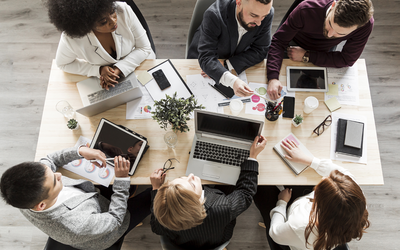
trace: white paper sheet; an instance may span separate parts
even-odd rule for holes
[[[182,81],[180,77],[174,69],[170,61],[165,61],[154,68],[148,71],[151,74],[161,68],[163,72],[171,85],[171,86],[163,90],[160,89],[160,88],[154,79],[150,80],[145,86],[151,96],[153,100],[158,101],[164,98],[167,93],[170,97],[177,91],[177,96],[185,99],[190,97],[191,95],[189,91],[186,87]]]
[[[349,105],[354,105],[359,106],[359,89],[358,68],[355,63],[352,67],[340,68],[333,68],[327,67],[328,80],[328,84],[333,84],[338,86],[338,94],[336,97],[340,104]],[[336,95],[327,95],[325,92],[325,100],[328,100]]]
[[[332,113],[331,136],[331,147],[330,158],[333,160],[351,162],[367,164],[367,135],[366,137],[367,126],[366,117],[364,116],[353,114],[347,114],[335,112]],[[337,129],[338,120],[339,118],[356,121],[363,122],[364,124],[363,150],[363,152],[362,157],[358,158],[358,157],[347,156],[343,155],[336,155],[335,151],[336,147]]]
[[[191,90],[198,101],[198,104],[201,104],[207,108],[205,110],[214,112],[223,113],[223,107],[218,107],[218,103],[226,98],[210,86],[215,84],[215,81],[209,78],[201,76],[201,74],[197,74],[195,75],[186,75],[186,81],[188,86]]]
[[[143,93],[142,97],[127,103],[126,110],[126,119],[151,119],[152,115],[150,112],[154,110],[154,102],[152,98],[147,90],[144,86],[140,85],[140,87]]]
[[[266,104],[266,100],[256,95],[253,95],[250,97],[251,101],[250,103],[246,103],[246,107],[245,112],[247,114],[261,115],[265,115]],[[267,93],[267,85],[258,83],[250,82],[249,87],[258,94],[268,99],[268,100],[272,100],[271,99]],[[279,101],[285,96],[291,96],[295,97],[295,92],[288,92],[286,86],[283,86],[283,88],[281,92],[281,97]]]
[[[104,168],[99,168],[89,161],[83,158],[78,160],[73,161],[62,167],[66,169],[81,176],[98,183],[106,187],[108,187],[115,174],[113,166],[107,165],[107,170],[104,170]],[[76,145],[76,146],[84,144],[89,147],[90,145],[90,139],[80,136]]]

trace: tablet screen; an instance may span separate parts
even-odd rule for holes
[[[120,155],[129,160],[131,169],[129,171],[133,173],[146,147],[147,141],[120,127],[110,122],[103,118],[100,122],[94,137],[91,144],[91,148],[98,149],[105,153],[107,158],[113,158]],[[106,162],[114,167],[114,162],[115,161],[111,160]]]
[[[328,92],[327,86],[326,68],[306,67],[288,67],[287,73],[288,75],[288,81],[287,85],[289,90],[296,91],[301,91],[322,92]]]

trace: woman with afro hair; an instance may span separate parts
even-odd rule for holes
[[[74,74],[85,75],[89,77],[95,76],[100,78],[100,84],[103,88],[108,89],[118,83],[118,78],[126,76],[133,72],[145,59],[151,59],[155,57],[145,30],[130,6],[123,2],[117,2],[114,0],[47,0],[46,4],[48,8],[48,12],[50,20],[62,33],[58,48],[56,55],[56,63],[59,68],[66,72]]]

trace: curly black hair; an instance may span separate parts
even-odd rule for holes
[[[111,13],[115,6],[114,4],[115,0],[45,0],[44,4],[48,9],[48,13],[51,23],[53,23],[59,31],[64,31],[69,37],[76,38],[82,37],[91,32],[95,25],[95,24],[104,14]]]

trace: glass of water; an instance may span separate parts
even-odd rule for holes
[[[173,148],[175,148],[175,146],[178,140],[177,134],[175,133],[176,132],[171,131],[167,132],[164,136],[164,140],[168,147]]]
[[[56,105],[56,110],[62,114],[68,119],[74,118],[75,112],[71,105],[66,101],[64,100],[60,100]]]

